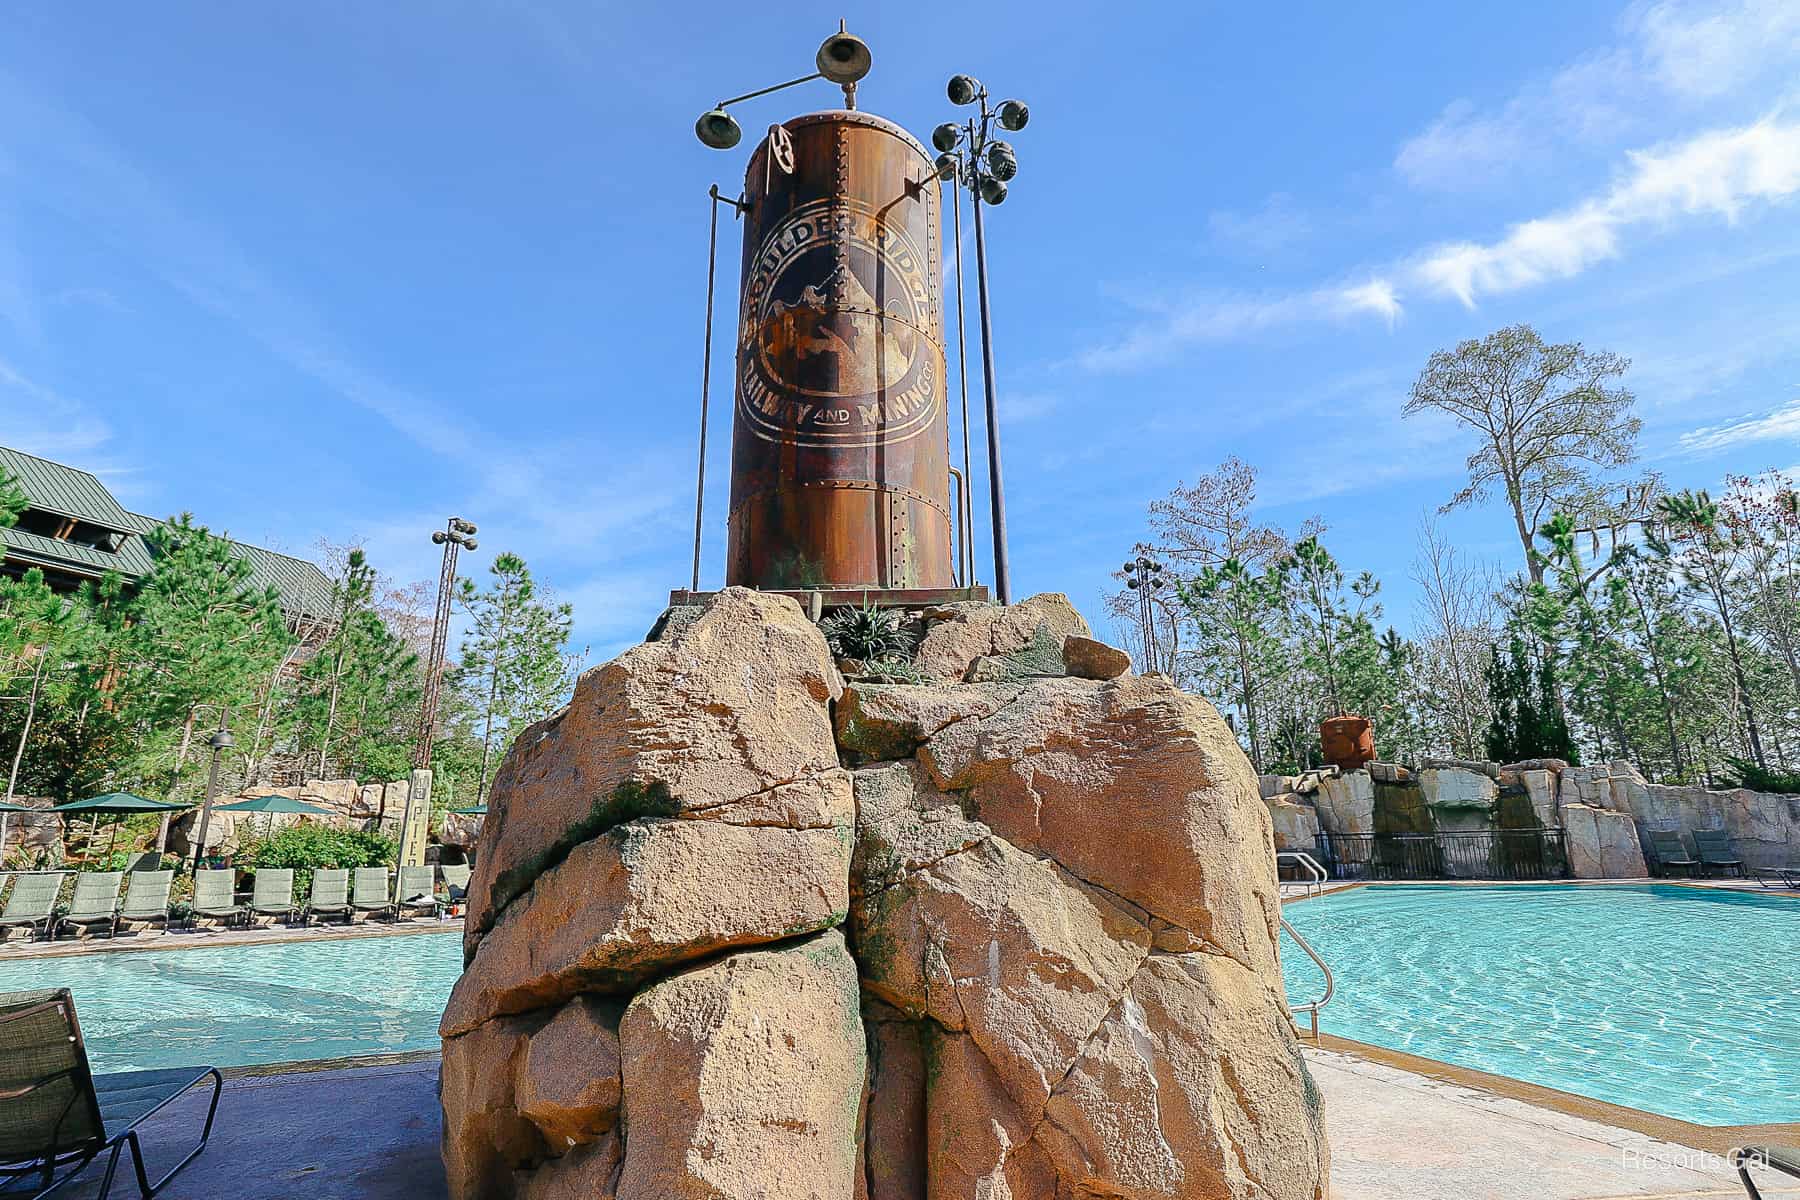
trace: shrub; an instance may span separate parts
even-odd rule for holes
[[[313,871],[317,869],[348,869],[357,867],[385,865],[394,861],[398,852],[397,842],[379,833],[339,829],[317,824],[299,824],[279,830],[270,836],[252,841],[235,857],[236,866],[249,869],[272,868],[294,868],[296,896],[308,895]]]
[[[834,654],[838,657],[866,662],[894,658],[910,659],[915,647],[915,639],[900,627],[902,613],[898,610],[866,606],[840,608],[824,618],[819,626]]]
[[[1734,757],[1729,760],[1731,774],[1736,786],[1757,792],[1785,795],[1800,795],[1800,772],[1760,767],[1750,761]]]

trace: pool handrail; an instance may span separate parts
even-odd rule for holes
[[[1303,894],[1310,895],[1323,894],[1323,885],[1329,878],[1329,874],[1316,858],[1304,851],[1288,850],[1276,851],[1276,860],[1278,865],[1284,862],[1297,866],[1306,873],[1308,878],[1303,882]]]
[[[1284,917],[1278,917],[1281,929],[1285,931],[1322,972],[1325,986],[1324,992],[1316,999],[1297,1005],[1289,1005],[1293,1013],[1305,1012],[1309,1015],[1311,1040],[1316,1044],[1319,1039],[1319,1024],[1318,1013],[1331,999],[1335,991],[1335,981],[1332,971],[1324,960]]]

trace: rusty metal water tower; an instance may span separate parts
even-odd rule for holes
[[[718,103],[695,125],[700,141],[718,150],[737,146],[742,133],[727,106],[821,77],[844,88],[845,106],[772,124],[748,155],[742,194],[734,200],[711,189],[714,262],[721,204],[744,222],[735,362],[731,484],[725,583],[816,597],[814,604],[909,604],[986,597],[986,589],[972,585],[968,481],[951,463],[947,403],[940,168],[929,151],[901,127],[855,107],[855,91],[872,62],[866,44],[841,29],[819,48],[816,73]],[[703,393],[693,589],[672,598],[679,603],[699,593],[699,555],[703,517],[706,398]],[[710,386],[714,266],[709,264],[707,349],[702,393]]]

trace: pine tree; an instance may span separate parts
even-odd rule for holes
[[[461,645],[460,661],[448,681],[461,695],[470,731],[481,747],[474,800],[480,803],[504,750],[525,726],[553,712],[569,688],[570,665],[564,654],[573,620],[571,606],[543,600],[522,557],[504,552],[489,566],[492,579],[486,591],[478,589],[473,580],[463,579],[456,599],[470,619],[471,628]]]

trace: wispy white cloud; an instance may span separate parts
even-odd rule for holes
[[[113,436],[110,426],[77,402],[23,374],[13,364],[0,359],[0,443],[33,454],[49,458],[91,455],[105,447]]]
[[[1757,442],[1776,441],[1800,442],[1800,397],[1757,415],[1695,429],[1680,435],[1678,442],[1680,449],[1689,453],[1708,453]]]
[[[1767,78],[1787,71],[1800,57],[1800,7],[1791,0],[1740,0],[1724,3],[1667,1],[1643,9],[1630,24],[1655,79],[1669,90],[1692,96],[1709,97],[1760,83]]]
[[[1791,79],[1800,69],[1800,7],[1791,0],[1662,0],[1658,3],[1633,5],[1621,19],[1617,42],[1584,55],[1549,75],[1530,80],[1502,102],[1484,108],[1465,97],[1452,101],[1426,128],[1401,144],[1394,159],[1395,170],[1412,185],[1435,190],[1464,191],[1484,187],[1497,179],[1539,169],[1558,148],[1614,146],[1622,138],[1642,135],[1672,114],[1694,112],[1729,94],[1767,102],[1770,80]]]
[[[1668,223],[1682,217],[1711,216],[1734,222],[1745,207],[1757,202],[1782,203],[1800,193],[1800,123],[1771,117],[1743,127],[1709,131],[1683,142],[1628,154],[1628,167],[1620,179],[1604,193],[1563,211],[1517,224],[1492,243],[1452,242],[1427,250],[1405,273],[1425,290],[1473,305],[1480,295],[1511,291],[1551,279],[1568,278],[1620,253],[1620,235],[1633,226]]]
[[[1274,193],[1260,207],[1250,211],[1215,211],[1208,216],[1208,228],[1212,243],[1221,250],[1251,257],[1265,257],[1282,253],[1310,236],[1314,228],[1313,219],[1297,206],[1292,196],[1286,193]]]
[[[1567,209],[1515,224],[1494,240],[1453,242],[1430,246],[1356,282],[1342,281],[1308,290],[1273,294],[1208,294],[1148,309],[1133,332],[1077,355],[1077,362],[1091,370],[1129,369],[1163,359],[1192,344],[1238,338],[1283,325],[1375,315],[1391,326],[1403,315],[1409,294],[1475,305],[1480,298],[1574,276],[1625,251],[1626,235],[1641,228],[1667,227],[1685,219],[1720,218],[1733,223],[1754,205],[1785,204],[1800,196],[1800,121],[1772,116],[1745,126],[1712,130],[1679,142],[1629,153],[1616,181],[1602,192]]]
[[[1034,421],[1050,415],[1060,406],[1060,397],[1048,393],[1024,391],[1001,392],[999,400],[999,411],[1001,418],[1009,424],[1014,424]]]

